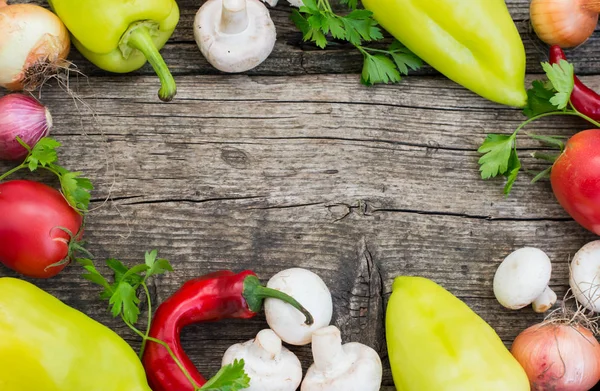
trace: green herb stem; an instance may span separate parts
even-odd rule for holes
[[[8,171],[2,175],[0,177],[0,181],[4,180],[7,177],[13,174],[21,169],[26,167],[26,165],[22,164]]]
[[[140,359],[141,359],[144,353],[147,343],[149,336],[152,318],[152,306],[150,293],[147,286],[145,282],[144,281],[141,285],[145,292],[148,304],[148,317],[146,330],[145,335],[143,339],[139,354]]]
[[[201,389],[193,379],[187,370],[175,355],[171,348],[165,342],[155,338],[147,336],[139,330],[133,325],[125,319],[125,318],[122,314],[121,317],[124,322],[130,329],[144,340],[156,343],[160,345],[166,349],[171,357],[190,383],[194,388],[195,391],[199,391]]]

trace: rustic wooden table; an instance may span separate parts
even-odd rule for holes
[[[496,329],[508,346],[520,330],[543,318],[529,309],[514,312],[503,309],[494,299],[491,280],[501,259],[516,248],[527,245],[542,248],[552,257],[554,269],[551,284],[560,297],[568,288],[568,260],[580,246],[596,238],[572,221],[555,201],[548,181],[530,185],[531,176],[521,175],[509,199],[502,196],[502,181],[482,181],[479,177],[476,150],[488,131],[510,133],[524,118],[519,110],[493,104],[454,84],[427,67],[398,84],[367,88],[358,83],[362,57],[348,46],[332,44],[325,52],[301,41],[301,36],[289,20],[290,9],[285,1],[271,11],[279,32],[274,54],[260,67],[244,75],[220,75],[206,63],[193,40],[192,22],[200,1],[178,0],[182,13],[180,26],[162,52],[178,83],[178,96],[168,105],[156,98],[158,84],[149,65],[132,75],[110,75],[97,70],[74,51],[70,57],[89,78],[73,79],[71,86],[89,107],[74,102],[63,90],[51,85],[44,88],[41,99],[51,109],[56,124],[52,135],[64,144],[60,158],[65,166],[82,171],[96,183],[86,234],[90,250],[99,261],[112,256],[128,263],[139,262],[146,250],[155,249],[174,264],[175,272],[156,279],[151,287],[154,301],[160,303],[187,279],[221,269],[254,269],[265,281],[279,270],[295,266],[308,268],[319,274],[332,290],[335,310],[333,322],[342,329],[344,341],[359,341],[376,348],[384,359],[384,385],[394,390],[386,354],[383,318],[393,279],[399,275],[421,275],[437,281],[467,303]],[[188,327],[182,341],[202,374],[211,375],[217,372],[222,354],[229,345],[249,339],[266,326],[263,315],[249,321],[232,321]],[[72,265],[56,278],[34,283],[114,329],[137,348],[139,342],[120,321],[112,318],[98,295],[98,289],[81,278],[82,268]],[[507,1],[527,46],[529,81],[539,76],[546,51],[528,30],[528,0]],[[568,56],[585,82],[600,90],[600,33]],[[587,127],[581,120],[539,120],[531,130],[538,133],[570,135]],[[523,154],[540,146],[524,137],[518,141]],[[295,349],[306,367],[311,361],[310,348]],[[541,167],[531,159],[523,159],[529,170]],[[2,267],[0,276],[15,275]]]

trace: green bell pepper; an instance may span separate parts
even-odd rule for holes
[[[144,369],[140,360],[132,348],[114,332],[80,312],[66,305],[56,298],[32,284],[19,279],[5,277],[0,279],[0,390],[7,391],[152,391],[147,383]]]
[[[522,107],[526,105],[525,75],[526,59],[524,45],[508,10],[504,0],[363,0],[364,7],[372,12],[375,19],[392,35],[431,66],[450,79],[485,98],[504,105]]]
[[[420,277],[397,277],[394,282],[391,295],[386,312],[386,329],[388,350],[394,382],[398,391],[530,391],[529,379],[524,370],[512,355],[492,328],[463,302],[434,282]]]
[[[74,45],[87,59],[103,70],[116,73],[128,73],[141,68],[148,60],[160,79],[162,86],[159,92],[160,100],[169,101],[176,95],[176,84],[159,51],[166,43],[176,28],[180,18],[179,8],[175,0],[49,0],[50,6],[70,31]]]

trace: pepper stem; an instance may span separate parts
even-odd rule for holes
[[[127,41],[128,45],[142,52],[157,74],[161,82],[162,87],[159,91],[158,95],[161,100],[167,102],[171,101],[177,93],[176,84],[173,77],[166,64],[155,45],[146,26],[141,25],[131,31]]]
[[[272,298],[280,300],[291,305],[303,314],[306,317],[305,324],[310,325],[314,324],[314,319],[310,312],[295,299],[289,295],[283,292],[270,288],[261,285],[259,279],[255,276],[247,276],[244,282],[244,288],[243,295],[247,302],[250,309],[254,312],[258,312],[262,306],[264,299],[268,298]]]

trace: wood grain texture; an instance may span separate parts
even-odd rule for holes
[[[568,286],[568,260],[582,245],[597,238],[573,222],[555,201],[548,181],[530,185],[531,174],[522,173],[510,198],[502,197],[502,181],[482,181],[479,177],[476,150],[488,132],[510,133],[524,118],[519,111],[490,103],[426,68],[397,85],[368,88],[359,84],[360,57],[349,47],[336,44],[324,52],[301,42],[300,35],[288,20],[290,9],[283,0],[272,12],[280,35],[274,54],[260,67],[244,75],[217,75],[201,57],[190,32],[198,1],[180,0],[183,20],[163,53],[176,76],[179,92],[174,102],[166,104],[157,101],[158,82],[148,66],[128,77],[100,73],[74,52],[72,58],[90,78],[81,78],[70,85],[82,101],[76,101],[52,83],[43,89],[41,98],[54,115],[53,136],[64,144],[59,157],[66,167],[83,171],[96,185],[86,235],[90,250],[99,261],[112,256],[130,264],[141,260],[145,251],[155,248],[173,263],[176,271],[152,281],[151,291],[154,302],[159,304],[189,278],[221,269],[254,269],[264,281],[283,268],[307,267],[319,274],[331,289],[334,301],[334,324],[342,329],[344,341],[360,341],[377,349],[385,361],[384,391],[394,391],[386,350],[383,320],[394,277],[400,275],[419,275],[431,278],[459,297],[493,326],[508,347],[519,332],[544,317],[528,309],[508,312],[495,301],[491,284],[496,267],[507,254],[521,246],[537,246],[548,253],[553,262],[552,288],[562,297]],[[183,332],[184,347],[203,374],[212,375],[218,370],[222,354],[229,345],[249,339],[267,325],[262,314],[253,320],[191,326]],[[112,318],[92,285],[81,278],[82,269],[72,264],[58,278],[33,282],[80,310],[111,327],[137,348],[139,342],[121,322]],[[596,33],[585,45],[569,53],[586,83],[600,91],[600,34]],[[527,30],[528,0],[507,1],[527,45],[529,73],[538,73],[543,53]],[[587,126],[573,118],[538,121],[528,132],[569,136]],[[524,134],[518,140],[525,168],[538,171],[545,167],[526,155],[542,147]],[[294,348],[306,369],[311,360],[309,347]],[[54,185],[50,176],[43,175],[32,177]],[[0,276],[15,274],[0,267]],[[11,166],[0,162],[0,172]],[[530,74],[528,82],[539,76]]]

